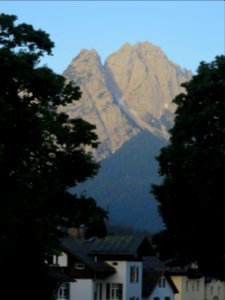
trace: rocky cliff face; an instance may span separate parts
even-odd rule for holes
[[[175,96],[182,91],[180,84],[190,79],[191,75],[187,70],[181,68],[168,60],[164,53],[158,47],[146,42],[134,45],[126,44],[118,51],[109,56],[104,65],[102,64],[98,53],[94,50],[81,50],[78,56],[74,58],[71,63],[65,71],[63,75],[68,79],[75,82],[81,88],[82,94],[82,100],[67,107],[68,113],[74,117],[81,116],[91,123],[96,125],[99,138],[101,144],[97,152],[97,157],[101,159],[105,158],[114,153],[126,142],[139,133],[144,129],[163,139],[168,139],[167,127],[172,125],[173,117],[173,113],[175,108],[171,101]]]
[[[191,73],[170,61],[158,47],[146,42],[134,45],[126,44],[118,51],[114,53],[102,64],[98,53],[94,50],[81,50],[78,56],[74,58],[64,73],[65,77],[80,87],[82,92],[81,100],[65,108],[72,117],[81,117],[96,125],[97,134],[101,143],[96,154],[97,159],[101,160],[101,167],[98,175],[92,180],[86,182],[82,185],[76,187],[73,192],[85,192],[96,199],[98,204],[109,211],[109,224],[130,228],[134,230],[146,230],[154,232],[163,227],[161,219],[157,211],[157,203],[149,191],[152,183],[158,183],[157,164],[155,158],[159,153],[160,149],[168,143],[168,128],[172,126],[173,122],[175,106],[172,102],[173,98],[183,90],[180,86],[182,82],[190,80]]]
[[[71,63],[64,73],[64,76],[70,80],[75,82],[81,88],[82,94],[82,99],[78,103],[72,104],[66,108],[70,116],[75,117],[80,116],[92,124],[96,125],[97,130],[97,134],[101,143],[97,151],[97,157],[100,159],[107,157],[114,152],[127,140],[137,133],[138,131],[134,124],[130,124],[126,114],[125,115],[115,100],[114,95],[114,88],[111,79],[107,70],[101,63],[100,58],[95,50],[87,51],[89,50],[82,50],[78,56]]]

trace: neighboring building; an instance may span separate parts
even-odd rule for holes
[[[176,286],[179,292],[179,293],[175,295],[175,300],[205,300],[205,282],[203,274],[200,272],[196,265],[192,265],[192,266],[185,268],[175,268],[171,269],[169,273],[171,277],[172,280]]]
[[[206,278],[205,281],[205,300],[225,300],[225,282],[217,279],[211,278]]]
[[[62,248],[63,252],[62,256],[58,257],[57,263],[62,267],[68,266],[70,276],[76,279],[76,282],[62,285],[58,291],[58,300],[62,294],[67,295],[66,299],[75,300],[110,300],[114,299],[123,300],[142,300],[142,258],[153,254],[152,248],[148,239],[142,234],[129,236],[108,236],[103,239],[93,238],[88,240],[72,237],[68,237],[62,240]]]
[[[175,268],[170,270],[170,276],[179,291],[179,293],[175,295],[175,300],[225,300],[225,282],[214,278],[205,278],[204,276],[195,265],[182,269],[180,268]]]
[[[142,292],[143,300],[174,300],[175,294],[179,292],[168,274],[165,267],[159,260],[156,256],[151,256],[153,257],[144,257],[143,260],[143,287]]]
[[[57,263],[62,267],[68,267],[70,276],[76,279],[76,282],[72,283],[68,285],[64,284],[60,288],[58,292],[58,299],[62,300],[62,295],[60,289],[63,288],[65,292],[66,287],[68,291],[66,291],[67,298],[64,297],[63,299],[78,300],[86,299],[89,300],[96,299],[100,299],[101,292],[101,285],[103,280],[108,276],[115,273],[115,269],[103,261],[99,261],[88,256],[88,254],[85,247],[82,247],[81,241],[78,239],[73,237],[69,237],[62,240],[62,247],[63,253],[58,259]],[[95,295],[98,293],[100,295]]]

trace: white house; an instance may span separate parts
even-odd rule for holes
[[[88,255],[86,247],[83,247],[81,240],[74,237],[69,237],[62,240],[62,248],[63,252],[62,255],[57,258],[57,264],[61,267],[67,268],[67,274],[76,280],[74,282],[70,282],[62,283],[58,290],[57,294],[57,298],[61,300],[79,300],[86,299],[88,300],[101,299],[103,283],[105,278],[114,273],[115,273],[115,269],[103,261],[98,261],[97,258],[93,258]]]
[[[93,238],[88,240],[84,239],[79,239],[75,237],[68,237],[62,240],[62,246],[63,254],[54,261],[62,267],[68,268],[68,275],[75,279],[75,282],[66,282],[61,284],[57,294],[58,299],[81,300],[110,300],[114,299],[127,300],[142,300],[142,282],[143,268],[142,257],[152,255],[152,248],[147,238],[141,234],[129,236],[108,236],[103,239]]]

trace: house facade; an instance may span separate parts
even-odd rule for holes
[[[214,278],[206,278],[205,281],[205,300],[225,300],[225,282]]]
[[[182,268],[177,268],[170,270],[170,276],[177,288],[179,293],[175,295],[175,300],[225,300],[225,281],[221,281],[214,278],[206,278],[198,269],[194,264],[188,268],[180,269]]]
[[[154,288],[148,297],[143,297],[143,300],[174,300],[175,294],[174,290],[171,286],[168,280],[165,276],[162,275]]]
[[[143,256],[152,254],[152,248],[147,238],[142,235],[134,236],[109,236],[103,239],[90,239],[88,240],[71,237],[62,240],[62,248],[63,252],[61,256],[55,259],[54,263],[63,267],[67,267],[70,276],[75,278],[76,282],[62,283],[57,294],[57,300],[61,299],[65,294],[67,298],[62,299],[77,300],[111,300],[115,299],[122,300],[142,300],[142,283],[143,265],[142,260]]]
[[[62,279],[56,294],[56,300],[225,300],[225,282],[209,278],[206,279],[196,266],[192,266],[184,269],[178,268],[167,270],[157,257],[153,255],[153,251],[149,240],[143,235],[133,235],[131,236],[108,236],[103,239],[94,238],[90,239],[78,238],[69,236],[61,241],[62,252],[60,256],[53,258],[52,264],[63,270],[63,274]]]
[[[131,260],[127,261],[125,260],[121,260],[114,258],[116,259],[109,261],[105,261],[107,263],[115,268],[116,272],[105,280],[105,289],[103,289],[103,294],[105,294],[107,299],[118,299],[137,300],[141,300],[142,288],[142,261]]]
[[[204,299],[205,291],[205,283],[203,274],[200,272],[196,265],[192,265],[192,266],[185,268],[175,268],[170,270],[170,275],[172,280],[176,286],[179,292],[175,297],[175,300],[206,300]]]

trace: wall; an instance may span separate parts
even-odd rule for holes
[[[67,254],[63,252],[60,256],[56,257],[58,256],[53,256],[53,264],[57,264],[61,267],[67,267],[68,265],[68,258]]]
[[[135,297],[141,300],[142,284],[142,264],[141,262],[113,261],[107,261],[108,264],[112,266],[116,269],[116,273],[112,275],[105,279],[103,287],[103,299],[105,299],[106,291],[106,283],[122,283],[123,285],[123,300],[128,300],[132,297]],[[139,268],[139,281],[135,283],[130,283],[130,268],[131,266],[135,266]]]
[[[142,262],[128,262],[127,265],[126,273],[127,283],[126,298],[124,298],[129,300],[131,297],[135,297],[141,300],[142,292],[142,271],[143,273],[142,266]],[[132,266],[136,266],[138,268],[139,272],[138,278],[138,282],[130,282],[130,269]]]
[[[204,291],[205,287],[204,283],[204,279],[203,277],[198,279],[191,279],[186,276],[171,276],[171,278],[179,291],[179,293],[175,295],[175,300],[205,300],[205,293]]]
[[[183,289],[184,281],[182,277],[183,276],[171,276],[171,278],[173,282],[178,290],[178,294],[175,294],[175,295],[174,299],[177,300],[182,300],[183,298]],[[185,277],[186,279],[186,276]]]
[[[205,300],[225,300],[225,282],[223,281],[218,280],[214,279],[212,279],[206,283],[205,286]]]
[[[72,283],[70,283],[70,300],[93,300],[94,296],[94,290],[93,281],[90,279],[76,279],[76,282]]]

